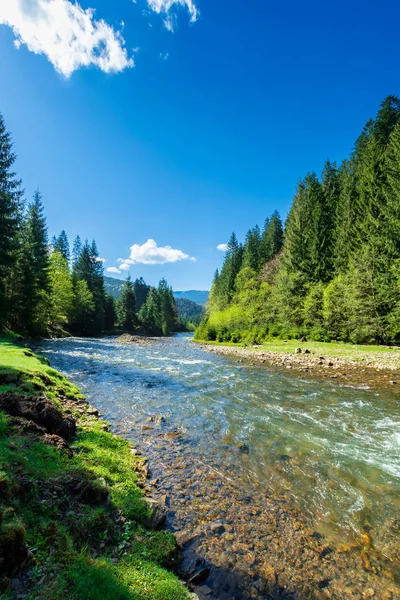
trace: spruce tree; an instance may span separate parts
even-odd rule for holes
[[[276,255],[282,249],[283,243],[283,227],[279,212],[275,210],[270,219],[266,219],[264,230],[260,242],[259,267],[260,267]]]
[[[0,113],[0,328],[2,327],[10,306],[8,301],[10,294],[8,282],[11,270],[16,261],[21,239],[19,234],[22,218],[22,211],[23,207],[21,183],[16,177],[13,168],[16,159],[10,134],[7,132],[3,118]]]
[[[45,333],[49,316],[49,289],[50,285],[49,274],[49,249],[47,227],[41,195],[38,190],[34,195],[33,201],[28,207],[28,211],[23,233],[23,246],[21,258],[22,267],[23,287],[22,310],[26,329],[30,333],[36,335]]]
[[[105,304],[105,316],[104,320],[105,324],[105,332],[111,332],[115,329],[115,325],[117,321],[116,308],[116,304],[114,299],[111,295],[106,295]]]
[[[53,238],[52,244],[54,249],[55,250],[60,252],[69,264],[70,258],[70,249],[68,239],[64,229],[57,238]]]
[[[128,276],[124,283],[122,291],[117,303],[117,310],[118,324],[121,329],[126,332],[133,332],[137,328],[138,322],[136,314],[136,305],[134,287],[130,276]]]
[[[136,279],[134,283],[134,290],[136,301],[136,309],[138,313],[146,301],[148,294],[150,290],[150,286],[147,285],[142,277],[140,279]]]

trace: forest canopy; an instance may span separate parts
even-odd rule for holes
[[[49,241],[42,197],[39,191],[35,192],[32,202],[26,204],[21,182],[15,174],[13,169],[16,159],[10,134],[7,130],[3,119],[0,114],[0,330],[9,330],[29,336],[63,335],[70,333],[77,335],[99,335],[104,332],[112,333],[118,329],[122,331],[168,335],[185,327],[179,319],[171,286],[162,278],[157,288],[150,287],[140,278],[133,283],[129,277],[125,282],[118,302],[106,293],[104,283],[104,267],[95,242],[83,241],[77,236],[71,249],[66,232],[62,231],[59,236]]]
[[[400,99],[390,95],[383,102],[375,119],[369,120],[358,138],[350,156],[339,165],[327,161],[320,176],[313,172],[308,173],[298,184],[284,229],[278,212],[267,219],[262,230],[257,226],[249,230],[243,245],[232,233],[221,272],[216,272],[205,317],[196,333],[196,339],[239,342],[254,344],[273,337],[298,338],[305,336],[316,341],[334,340],[357,343],[398,343],[400,339]]]

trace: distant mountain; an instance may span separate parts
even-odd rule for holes
[[[209,295],[208,291],[191,290],[189,291],[180,291],[174,292],[175,299],[180,299],[178,298],[189,300],[203,306],[207,303]],[[121,293],[122,288],[124,281],[111,277],[105,276],[104,281],[106,293],[110,294],[112,296],[116,299],[118,299]]]
[[[179,317],[185,322],[191,322],[192,324],[199,325],[205,313],[205,307],[185,298],[175,298],[177,308]]]
[[[111,277],[104,276],[104,280],[105,290],[107,294],[111,295],[113,298],[118,299],[121,293],[124,281]]]
[[[181,298],[189,300],[203,306],[207,303],[209,295],[209,291],[189,290],[191,291],[178,291],[174,292],[175,299]]]

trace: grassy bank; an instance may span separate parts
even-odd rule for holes
[[[37,356],[19,344],[14,337],[0,337],[0,403],[14,402],[35,407],[35,398],[39,404],[44,393],[65,423],[77,422],[77,434],[68,441],[46,429],[42,422],[15,415],[12,410],[0,411],[0,596],[6,598],[92,600],[185,600],[189,594],[173,573],[166,568],[173,563],[176,540],[168,533],[144,528],[149,522],[149,508],[143,497],[144,475],[144,458],[132,450],[128,442],[109,433],[107,424],[100,420],[75,387],[49,365],[47,360]]]
[[[379,366],[385,366],[388,368],[400,368],[400,347],[381,346],[371,345],[373,346],[355,345],[347,343],[323,342],[299,342],[299,340],[279,340],[267,341],[260,346],[246,347],[249,353],[258,353],[263,352],[281,354],[295,354],[298,348],[302,349],[302,354],[308,351],[312,355],[335,359],[340,359],[344,361],[352,361],[357,363]],[[205,342],[197,339],[199,344],[221,347],[245,348],[244,344],[228,342]]]

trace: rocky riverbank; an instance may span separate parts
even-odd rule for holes
[[[190,582],[192,588],[201,600],[307,600],[364,600],[371,598],[382,600],[397,600],[400,596],[400,589],[397,582],[400,553],[391,561],[384,556],[393,533],[383,530],[372,538],[366,529],[352,540],[327,537],[309,526],[305,515],[295,506],[289,493],[266,491],[246,477],[242,479],[221,466],[217,467],[204,458],[194,455],[184,430],[171,430],[167,420],[158,415],[150,418],[147,423],[138,423],[133,433],[149,459],[150,477],[156,489],[155,497],[167,507],[167,527],[174,532],[183,557],[179,570],[182,577]],[[245,457],[249,450],[244,445],[230,448],[231,453]],[[132,431],[131,424],[121,424],[118,430],[123,436]]]
[[[260,364],[279,370],[289,372],[295,375],[310,376],[352,386],[358,386],[381,390],[388,389],[393,393],[400,389],[400,364],[398,351],[379,353],[366,351],[356,356],[343,358],[329,354],[329,349],[322,354],[309,349],[306,345],[298,342],[297,347],[285,352],[271,350],[259,346],[248,348],[236,346],[226,346],[218,344],[198,344],[204,351],[236,357],[240,362],[245,361],[251,364]]]

